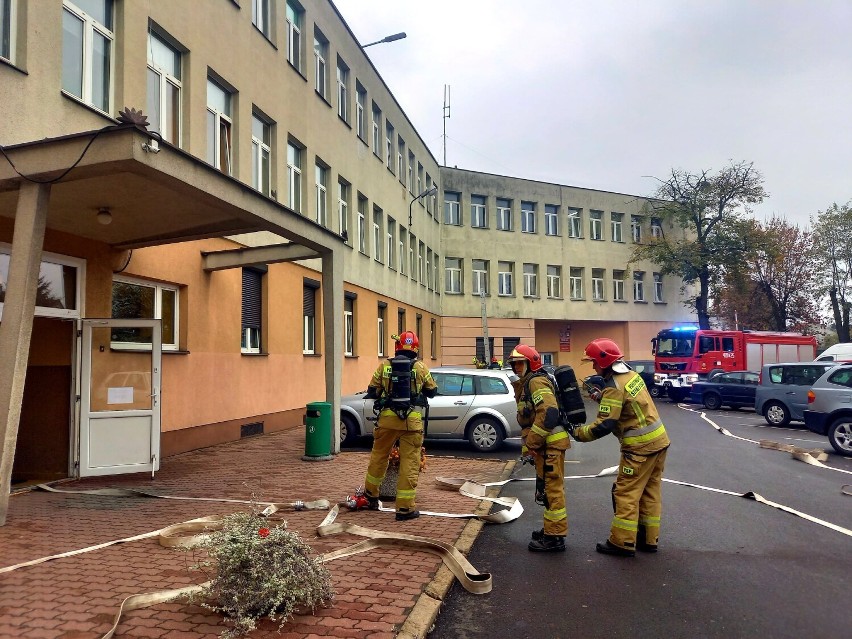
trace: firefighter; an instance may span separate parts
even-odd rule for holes
[[[615,342],[606,338],[598,338],[586,345],[584,361],[591,361],[596,374],[602,376],[604,381],[597,417],[592,423],[574,428],[572,435],[577,441],[588,442],[612,433],[621,441],[621,458],[618,475],[612,489],[614,514],[609,539],[596,545],[596,550],[601,553],[629,557],[635,556],[635,551],[656,552],[658,543],[661,511],[661,485],[666,456],[670,441],[653,401],[640,375],[624,364],[622,352]]]
[[[399,440],[400,466],[396,494],[396,520],[402,521],[416,518],[420,514],[415,507],[415,495],[420,469],[421,452],[424,436],[424,423],[423,418],[427,405],[427,399],[436,396],[437,387],[426,365],[418,359],[419,341],[415,332],[406,331],[396,336],[395,351],[396,357],[380,364],[373,375],[365,398],[375,400],[379,409],[372,450],[365,480],[365,489],[369,509],[377,510],[379,506],[379,490],[387,470],[389,454],[395,443]],[[407,362],[399,362],[399,358],[409,359],[410,383],[407,402],[393,396],[407,394],[395,391],[392,381],[393,367]]]
[[[498,360],[496,356],[492,357],[491,362],[489,366],[489,369],[501,369],[502,367],[502,361]]]
[[[513,382],[518,409],[518,421],[522,429],[522,454],[532,453],[536,469],[536,501],[544,505],[544,527],[534,532],[527,549],[534,552],[555,552],[564,551],[568,525],[564,491],[564,466],[565,452],[570,446],[568,434],[559,423],[559,411],[554,386],[543,369],[540,354],[530,345],[518,344],[507,359],[519,379]]]

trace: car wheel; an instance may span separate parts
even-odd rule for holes
[[[764,408],[764,418],[769,425],[782,427],[788,425],[791,417],[788,409],[782,404],[778,402],[768,402]]]
[[[341,446],[352,446],[360,435],[360,431],[354,419],[349,415],[344,415],[341,415],[341,417],[339,424]]]
[[[845,456],[852,456],[852,418],[848,417],[841,417],[835,421],[829,429],[828,436],[830,443],[839,454]]]
[[[468,426],[468,439],[472,446],[480,452],[492,452],[498,449],[501,445],[503,441],[503,435],[501,427],[489,418],[477,418]]]
[[[706,408],[710,410],[716,410],[720,409],[722,405],[722,401],[720,395],[714,392],[709,392],[711,393],[706,393],[703,397],[703,403]]]
[[[661,396],[662,394],[662,390],[660,386],[655,384],[649,388],[649,392],[650,394],[653,398],[657,398]]]

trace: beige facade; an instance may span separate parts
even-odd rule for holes
[[[657,233],[673,233],[652,216],[644,199],[634,196],[449,168],[441,169],[444,203],[441,245],[444,256],[443,343],[444,361],[448,364],[469,364],[482,332],[483,302],[487,327],[497,358],[503,358],[517,340],[534,345],[552,364],[579,366],[584,346],[593,338],[606,336],[617,340],[629,358],[650,358],[651,340],[658,330],[675,322],[688,321],[688,313],[681,303],[680,281],[662,275],[652,263],[630,263],[633,246]]]
[[[131,317],[159,319],[164,337],[160,389],[148,389],[159,405],[158,455],[167,455],[257,432],[301,427],[306,402],[326,400],[337,410],[340,394],[362,389],[381,357],[392,352],[392,335],[403,328],[419,332],[422,356],[431,364],[469,363],[481,332],[481,298],[471,293],[473,259],[488,262],[487,326],[498,348],[518,338],[557,354],[557,363],[573,363],[581,342],[603,330],[624,341],[631,355],[640,356],[654,328],[684,318],[674,283],[664,282],[665,300],[634,301],[628,281],[625,301],[544,295],[548,265],[560,265],[563,290],[567,291],[572,267],[583,269],[584,286],[591,286],[592,269],[603,268],[610,288],[612,270],[627,269],[630,221],[624,223],[625,242],[610,242],[610,213],[640,214],[640,202],[628,196],[441,168],[330,1],[257,1],[4,0],[0,35],[0,194],[0,428],[3,434],[0,493],[7,494],[10,481],[78,474],[84,439],[79,397],[90,386],[79,336],[87,318]],[[561,225],[568,206],[605,212],[603,241],[521,232],[522,202],[536,202],[537,225],[544,225],[545,206],[558,206]],[[496,230],[497,197],[511,200],[512,232]],[[118,333],[92,348],[124,355],[135,348]],[[487,229],[470,227],[471,196],[484,197]],[[537,264],[539,293],[523,296],[523,264]],[[514,293],[499,295],[501,261],[514,264]],[[446,193],[459,193],[459,224],[444,222]],[[460,291],[446,290],[448,258],[460,260]],[[643,265],[648,296],[653,296],[652,266]],[[151,296],[128,311],[128,295]],[[125,110],[143,111],[147,126]]]

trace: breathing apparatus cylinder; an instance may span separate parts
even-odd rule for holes
[[[567,364],[556,368],[554,372],[556,382],[557,402],[559,406],[562,420],[568,424],[583,424],[586,420],[586,410],[575,373],[572,367]]]
[[[411,358],[404,356],[398,356],[390,359],[391,367],[391,380],[389,398],[389,407],[393,409],[399,409],[406,410],[411,406],[412,380],[412,371],[414,362]]]

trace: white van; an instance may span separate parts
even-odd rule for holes
[[[839,343],[830,347],[817,357],[815,361],[848,361],[852,360],[852,343]]]

